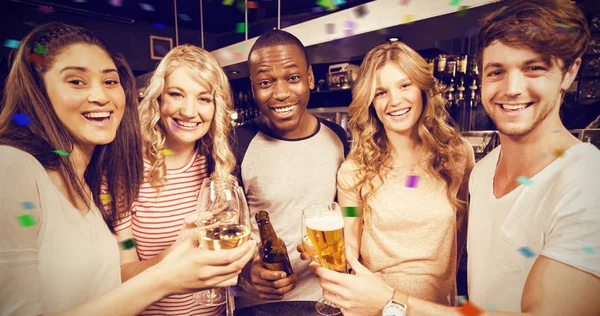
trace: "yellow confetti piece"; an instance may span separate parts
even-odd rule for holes
[[[561,157],[564,153],[565,151],[562,149],[557,149],[553,151],[553,153],[557,158]]]
[[[414,15],[405,15],[404,18],[404,23],[406,24],[410,24],[412,23],[414,19]]]
[[[107,193],[102,193],[104,194],[100,194],[100,199],[103,205],[104,204],[108,204],[112,202],[112,197],[111,195]]]
[[[172,150],[168,149],[164,149],[159,151],[162,155],[167,156],[172,155],[175,153]]]

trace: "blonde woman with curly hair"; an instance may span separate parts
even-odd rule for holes
[[[215,58],[205,50],[192,45],[181,45],[170,51],[158,65],[149,83],[139,109],[142,129],[144,162],[144,177],[138,198],[134,203],[130,215],[116,227],[119,242],[134,238],[136,244],[128,249],[121,249],[121,272],[123,282],[161,260],[194,226],[197,198],[203,180],[211,175],[221,178],[229,178],[235,165],[235,159],[229,144],[230,116],[232,101],[228,79]],[[151,306],[143,314],[180,315],[214,315],[223,313],[224,306],[209,307],[196,304],[191,294],[169,296]]]
[[[342,207],[357,206],[362,216],[345,218],[345,236],[347,245],[353,248],[352,254],[361,255],[366,267],[379,276],[389,285],[419,298],[448,305],[453,303],[457,262],[466,237],[467,185],[470,172],[474,164],[474,154],[471,147],[461,136],[446,111],[446,103],[437,90],[425,60],[407,45],[397,42],[374,47],[366,56],[360,68],[353,92],[353,100],[349,108],[350,118],[349,125],[353,138],[349,159],[344,162],[338,172],[338,200]]]

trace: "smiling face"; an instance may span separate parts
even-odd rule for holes
[[[416,135],[417,122],[423,110],[423,105],[422,92],[399,67],[392,63],[387,63],[376,72],[376,87],[375,96],[373,100],[373,106],[378,117],[388,135],[395,133],[409,136]]]
[[[126,97],[114,62],[106,52],[97,46],[85,44],[74,44],[64,48],[55,58],[51,67],[43,74],[43,78],[47,93],[53,108],[59,120],[82,146],[91,146],[108,144],[113,141],[122,118],[126,104]]]
[[[164,90],[161,96],[161,104],[160,108],[161,116],[161,124],[165,127],[166,133],[166,145],[170,148],[174,148],[184,146],[192,146],[208,132],[213,119],[215,110],[214,99],[211,92],[198,78],[194,71],[187,67],[179,67],[165,78]]]
[[[314,79],[311,67],[307,65],[307,62],[302,53],[301,48],[294,45],[277,45],[279,46],[266,47],[258,49],[251,54],[249,63],[253,95],[261,111],[269,121],[269,127],[279,136],[287,138],[295,138],[308,131],[310,123],[309,119],[310,115],[306,110],[310,94],[310,89],[314,88]]]
[[[559,110],[561,99],[561,89],[566,91],[573,81],[579,67],[580,60],[576,61],[572,67],[564,74],[561,70],[562,64],[552,60],[544,60],[541,55],[525,47],[511,47],[497,41],[484,49],[482,59],[483,63],[482,82],[482,100],[484,107],[502,134],[515,137],[525,136],[540,126],[545,130],[560,126]]]

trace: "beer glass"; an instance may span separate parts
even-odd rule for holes
[[[302,240],[305,251],[313,260],[321,264],[322,267],[342,273],[347,273],[347,267],[345,254],[344,227],[344,222],[340,208],[338,204],[334,202],[310,205],[304,208],[302,213]],[[339,308],[321,298],[316,304],[316,309],[319,314],[324,315],[337,315],[342,312]]]
[[[209,250],[231,249],[240,246],[250,239],[250,225],[249,212],[244,195],[234,178],[226,179],[213,177],[203,180],[197,201],[199,248]],[[217,306],[227,303],[229,289],[212,289],[195,293],[193,299],[199,304],[206,306]]]

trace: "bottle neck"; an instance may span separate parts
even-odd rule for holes
[[[261,241],[266,240],[273,240],[277,239],[277,236],[270,221],[271,220],[265,219],[267,220],[262,220],[258,222],[259,230],[260,237]]]

